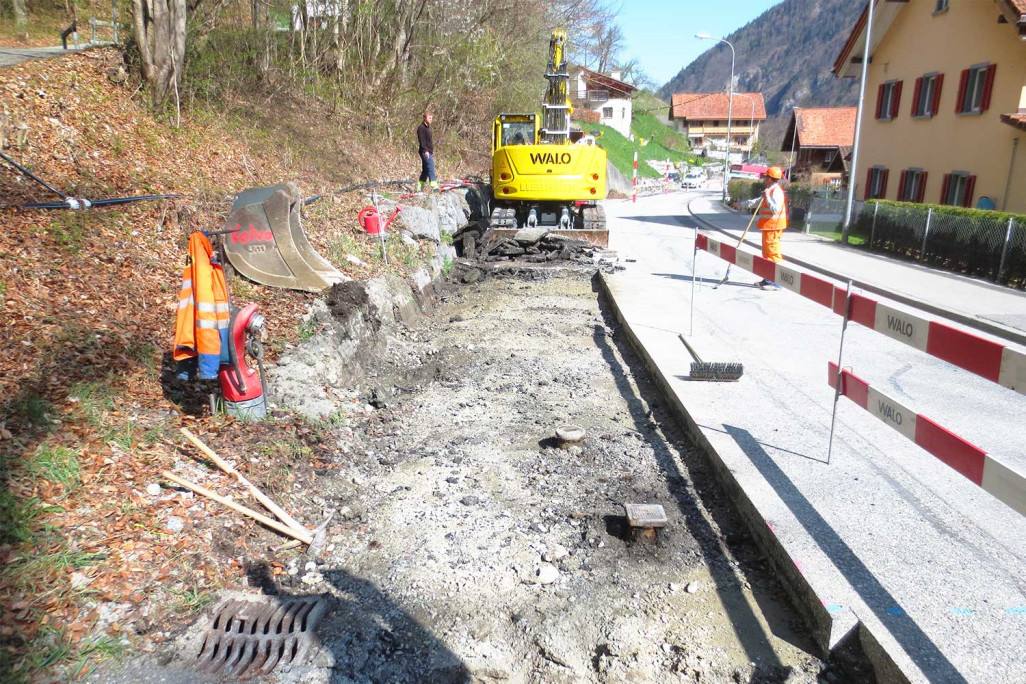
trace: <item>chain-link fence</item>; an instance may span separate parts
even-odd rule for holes
[[[982,278],[1017,288],[1026,288],[1026,217],[984,211],[871,201],[853,203],[850,237],[854,237],[862,248],[926,264],[933,267]],[[829,230],[832,224],[838,231],[844,217],[845,205],[844,199],[828,199],[815,197],[805,221],[813,229]]]

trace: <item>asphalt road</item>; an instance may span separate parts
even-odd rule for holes
[[[0,47],[0,68],[11,66],[23,62],[35,59],[46,59],[70,53],[82,48],[78,48],[71,46],[66,50],[59,46],[55,47],[29,48]]]
[[[692,342],[705,361],[742,361],[746,373],[739,383],[689,382],[690,357],[676,337],[689,331],[694,226],[686,205],[697,193],[677,193],[605,204],[611,230],[610,246],[630,261],[626,271],[608,279],[611,295],[669,385],[725,461],[833,619],[831,645],[858,621],[867,626],[902,670],[915,681],[1025,681],[1020,654],[1026,652],[1026,519],[848,400],[840,399],[831,462],[826,461],[834,395],[827,383],[827,363],[837,362],[842,320],[826,309],[788,291],[767,292],[752,286],[758,278],[738,268],[731,269],[731,282],[715,290],[710,286],[723,276],[727,263],[701,251],[698,255]],[[917,412],[927,416],[1021,472],[1026,472],[1026,398],[856,324],[847,331],[842,365]]]

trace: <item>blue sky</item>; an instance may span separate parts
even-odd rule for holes
[[[714,41],[694,39],[694,33],[708,33],[717,37],[724,37],[783,0],[622,0],[622,6],[617,21],[623,32],[626,44],[622,56],[624,61],[637,58],[646,74],[660,87],[701,54],[714,45]]]

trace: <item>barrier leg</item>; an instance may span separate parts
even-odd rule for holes
[[[695,229],[693,255],[692,266],[691,291],[690,314],[689,331],[688,336],[693,335],[694,301],[695,297],[695,291],[697,256],[697,245],[698,229],[696,225]]]
[[[851,302],[851,289],[852,283],[850,279],[847,284],[845,305],[839,349],[837,366],[838,370],[838,376],[835,385],[835,395],[833,403],[832,415],[829,440],[828,445],[827,464],[829,465],[831,461],[833,440],[835,429],[837,408],[839,399],[842,393],[843,376],[841,371],[842,366],[844,339],[847,326],[850,314]]]

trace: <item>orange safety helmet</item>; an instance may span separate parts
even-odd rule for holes
[[[765,175],[777,180],[782,179],[783,175],[782,169],[778,166],[770,166],[765,173]]]

